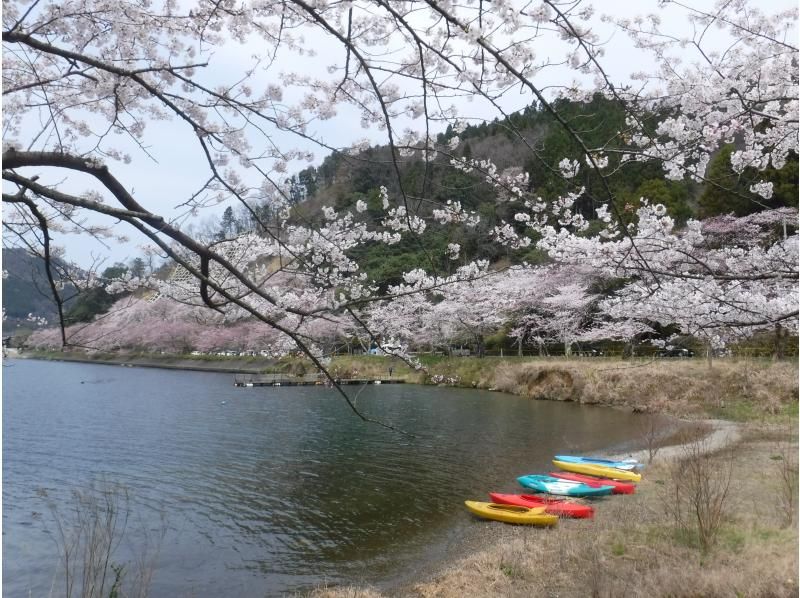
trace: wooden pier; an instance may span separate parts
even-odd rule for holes
[[[234,382],[234,386],[239,387],[256,387],[305,386],[325,386],[328,379],[317,375],[295,376],[291,376],[279,374],[241,374],[235,376]],[[362,385],[371,384],[375,385],[384,384],[403,384],[406,380],[391,378],[345,378],[337,379],[337,383],[341,385]]]

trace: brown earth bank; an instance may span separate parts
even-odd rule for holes
[[[392,366],[394,375],[407,376],[413,381],[497,390],[538,399],[573,401],[677,416],[697,422],[666,438],[656,429],[631,430],[632,435],[644,449],[634,456],[649,463],[636,495],[617,495],[597,501],[595,521],[564,520],[552,531],[474,520],[470,537],[444,566],[434,564],[416,583],[389,589],[354,587],[316,589],[311,598],[376,598],[382,596],[447,597],[478,596],[796,596],[798,592],[798,445],[797,441],[798,363],[740,359],[699,360],[515,359],[479,359],[449,358],[427,360],[425,373],[414,372],[401,363],[383,358],[338,358],[332,365],[341,376],[353,371],[368,378]],[[488,500],[488,496],[464,499]]]
[[[593,358],[572,359],[554,358],[462,358],[422,359],[425,371],[415,371],[402,362],[383,357],[338,357],[330,364],[340,377],[384,375],[391,366],[394,377],[405,377],[410,382],[431,383],[494,390],[537,399],[573,401],[585,404],[604,405],[689,418],[717,418],[745,421],[756,419],[782,420],[797,418],[798,366],[797,361],[778,361],[747,359],[716,359],[710,368],[706,360],[694,359],[629,360]]]

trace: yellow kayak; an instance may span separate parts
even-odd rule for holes
[[[510,523],[549,526],[555,525],[558,520],[558,516],[545,513],[546,507],[541,507],[529,508],[520,506],[473,501],[468,500],[464,502],[466,506],[473,514],[483,518]]]
[[[594,476],[626,481],[637,482],[641,481],[641,475],[632,471],[624,470],[612,467],[588,463],[577,463],[553,460],[553,464],[560,469],[566,471]]]

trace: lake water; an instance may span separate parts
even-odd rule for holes
[[[635,434],[642,417],[608,409],[530,400],[489,392],[404,385],[368,386],[357,399],[361,410],[414,434],[413,439],[358,420],[334,391],[317,387],[233,388],[233,375],[24,360],[6,360],[3,370],[3,596],[63,595],[52,504],[66,521],[73,490],[85,491],[91,484],[122,484],[129,493],[131,515],[115,562],[133,560],[146,540],[164,532],[152,582],[151,596],[268,596],[307,589],[317,584],[364,583],[386,587],[412,578],[424,563],[444,557],[479,522],[464,509],[463,499],[488,500],[487,491],[518,490],[514,478],[523,474],[549,471],[552,454],[624,446]]]

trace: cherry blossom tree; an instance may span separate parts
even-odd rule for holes
[[[572,346],[580,337],[580,332],[589,322],[591,306],[597,301],[597,296],[587,292],[585,285],[575,282],[556,288],[554,293],[543,297],[537,305],[531,306],[531,311],[521,318],[513,334],[523,338],[527,337],[535,340],[540,345],[548,341],[556,341],[563,345],[565,356],[570,356],[572,352]]]
[[[502,222],[488,233],[491,242],[515,249],[537,244],[558,262],[587,265],[630,284],[601,306],[614,321],[675,320],[688,332],[725,337],[711,330],[750,330],[782,324],[796,329],[797,257],[796,213],[788,236],[749,245],[714,245],[698,221],[679,231],[660,206],[643,203],[632,223],[615,196],[608,179],[631,163],[653,159],[663,165],[665,176],[705,182],[707,161],[722,144],[735,143],[730,164],[737,173],[779,168],[797,148],[798,77],[797,8],[766,13],[743,0],[723,1],[706,10],[664,0],[659,9],[684,13],[679,25],[667,25],[655,14],[633,19],[599,17],[591,7],[578,2],[411,3],[397,0],[330,2],[125,2],[111,5],[101,0],[9,0],[3,10],[3,176],[4,228],[34,246],[48,262],[55,252],[53,235],[85,233],[104,238],[121,236],[119,223],[146,239],[153,251],[171,259],[180,275],[167,280],[121,280],[132,288],[145,284],[163,296],[213,309],[230,321],[250,317],[290,340],[324,370],[323,353],[312,335],[349,319],[354,329],[365,328],[371,304],[388,305],[414,294],[443,297],[430,313],[446,315],[477,337],[499,326],[514,301],[496,303],[491,268],[464,254],[460,242],[449,243],[442,258],[466,263],[450,276],[431,268],[407,273],[406,283],[383,294],[353,258],[355,249],[373,243],[419,242],[429,222],[475,228],[479,219],[456,203],[432,200],[424,176],[413,189],[401,176],[404,160],[448,160],[453,167],[482,177],[514,211],[514,222]],[[321,152],[335,152],[357,162],[372,139],[333,145],[323,126],[336,119],[382,133],[395,183],[380,189],[381,217],[369,221],[363,200],[350,211],[322,207],[322,221],[314,226],[289,219],[292,194],[284,173]],[[567,191],[542,198],[527,173],[455,154],[468,113],[504,117],[534,101],[562,128],[581,155],[562,156],[545,166],[562,175]],[[589,144],[583,131],[558,111],[557,97],[584,99],[598,93],[625,106],[627,126],[601,146]],[[187,234],[183,218],[220,202],[236,202],[252,216],[261,233],[204,242]],[[127,163],[154,163],[162,181],[172,177],[171,152],[192,159],[190,182],[176,194],[177,216],[156,191],[139,192]],[[606,65],[604,32],[627,34],[648,71],[615,81]],[[772,193],[770,181],[753,179],[748,200],[756,202]],[[539,149],[509,120],[508,131],[540,161]],[[282,214],[266,222],[255,208],[266,197]],[[589,196],[579,180],[586,170],[598,178],[600,191]],[[167,152],[152,145],[162,127],[172,135]],[[460,293],[472,297],[474,310],[459,311],[468,301],[447,302]],[[442,145],[436,136],[449,124],[455,134]],[[590,219],[603,222],[601,234],[589,236]],[[549,77],[571,83],[547,90]],[[86,217],[104,217],[105,227]],[[51,274],[52,293],[60,293]]]
[[[711,346],[721,346],[736,338],[780,324],[797,331],[797,269],[798,242],[797,233],[784,237],[775,229],[788,219],[796,224],[797,210],[774,211],[743,218],[725,217],[708,222],[707,226],[691,220],[685,230],[676,230],[672,219],[664,215],[661,206],[645,206],[638,210],[638,227],[632,237],[614,241],[603,238],[602,233],[594,237],[580,237],[569,234],[556,234],[543,241],[560,260],[592,266],[599,274],[627,279],[628,283],[610,297],[598,303],[602,313],[615,320],[633,319],[643,323],[675,324],[683,333],[702,337]],[[724,238],[737,230],[735,241]]]

